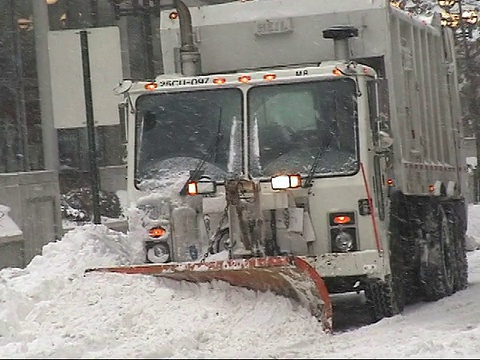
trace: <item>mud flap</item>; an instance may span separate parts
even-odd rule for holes
[[[86,272],[111,272],[129,274],[140,274],[158,276],[180,281],[183,280],[196,283],[209,282],[213,280],[225,281],[232,285],[246,288],[251,290],[264,292],[269,291],[295,300],[308,309],[322,324],[325,332],[332,333],[332,306],[328,291],[322,278],[312,266],[303,258],[292,256],[280,256],[278,257],[268,257],[207,262],[195,262],[139,265],[114,267],[106,267],[87,269]]]

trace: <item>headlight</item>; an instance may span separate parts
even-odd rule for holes
[[[343,231],[340,231],[336,236],[334,240],[334,243],[336,250],[343,252],[347,252],[352,249],[354,241],[353,237],[348,233]]]
[[[168,261],[170,257],[170,253],[168,245],[164,243],[154,243],[147,251],[147,259],[153,263],[164,263]]]
[[[283,175],[272,177],[271,182],[272,189],[277,190],[279,190],[291,188],[297,188],[301,186],[301,176],[297,174],[295,175]]]

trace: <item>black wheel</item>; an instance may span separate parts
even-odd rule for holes
[[[405,294],[403,261],[395,260],[391,256],[391,263],[392,271],[391,275],[386,276],[385,280],[375,279],[368,282],[365,286],[365,297],[367,301],[368,308],[373,321],[378,321],[386,317],[391,317],[396,315],[402,313],[405,306]]]
[[[426,301],[435,301],[452,294],[454,288],[455,270],[456,258],[455,260],[454,237],[451,225],[445,211],[441,205],[430,201],[425,207],[423,228],[424,232],[424,246],[420,274],[422,289]]]
[[[465,224],[466,218],[465,204],[459,200],[452,207],[452,218],[454,227],[455,253],[456,267],[454,283],[454,291],[465,290],[468,286],[468,264],[466,252]]]
[[[367,284],[365,288],[365,294],[369,308],[373,321],[377,321],[385,317],[390,317],[399,314],[404,310],[405,302],[405,268],[404,253],[402,245],[401,229],[404,218],[401,214],[400,209],[400,203],[398,198],[392,200],[391,206],[389,230],[389,245],[390,243],[389,255],[391,271],[391,275],[387,276],[384,280],[376,279]]]
[[[395,279],[391,276],[387,276],[385,280],[376,279],[369,282],[365,287],[365,295],[372,320],[375,322],[387,317],[391,317],[402,312],[405,304],[403,291],[398,289],[403,289],[403,285],[399,278]]]
[[[468,264],[465,245],[465,234],[462,235],[463,241],[456,244],[456,252],[457,270],[455,276],[454,291],[458,291],[466,289],[468,286]]]

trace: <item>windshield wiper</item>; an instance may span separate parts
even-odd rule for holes
[[[187,194],[188,185],[191,181],[198,180],[199,176],[202,175],[202,171],[204,164],[213,158],[215,162],[216,159],[220,142],[223,137],[221,130],[222,108],[220,108],[219,117],[217,123],[217,132],[215,137],[213,140],[212,144],[208,147],[207,151],[204,155],[200,160],[195,169],[191,171],[189,177],[180,191],[180,196],[186,196]]]
[[[310,170],[306,179],[302,187],[309,188],[310,186],[321,159],[326,151],[329,147],[335,133],[335,124],[337,124],[337,97],[336,91],[333,91],[333,101],[334,115],[332,120],[330,124],[330,129],[329,136],[327,140],[324,145],[320,147],[311,165]]]
[[[329,137],[324,145],[320,147],[314,159],[310,168],[310,170],[306,179],[302,187],[306,188],[310,187],[315,173],[317,169],[320,162],[320,160],[323,156],[325,152],[329,147],[332,139],[333,139],[334,132],[330,131]]]

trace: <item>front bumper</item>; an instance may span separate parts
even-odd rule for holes
[[[326,253],[318,256],[306,257],[305,258],[316,270],[322,278],[337,277],[358,276],[383,279],[389,272],[384,256],[378,250],[365,250],[363,251],[345,253]]]

